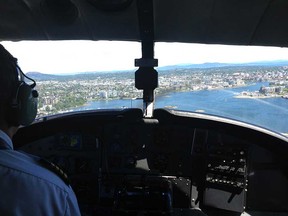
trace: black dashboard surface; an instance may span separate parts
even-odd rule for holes
[[[288,141],[285,137],[270,131],[240,122],[202,114],[171,111],[161,109],[155,110],[153,119],[143,119],[142,111],[138,109],[73,113],[41,120],[28,127],[21,128],[13,140],[16,148],[48,159],[63,169],[70,177],[71,184],[77,196],[82,215],[103,215],[134,214],[138,213],[150,215],[152,213],[166,215],[197,215],[199,206],[207,215],[267,215],[271,213],[284,214],[288,212],[288,164],[285,157],[288,152]]]

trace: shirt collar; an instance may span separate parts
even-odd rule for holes
[[[5,148],[13,150],[13,144],[11,139],[4,131],[0,130],[0,139],[3,140],[2,144],[3,142],[2,146],[0,142],[0,146],[4,147]]]

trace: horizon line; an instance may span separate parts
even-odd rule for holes
[[[203,65],[216,64],[226,66],[232,65],[230,66],[236,66],[254,64],[259,64],[263,63],[263,66],[270,66],[265,64],[267,64],[278,63],[283,63],[287,62],[287,67],[288,65],[288,60],[280,59],[278,60],[265,60],[261,61],[243,62],[232,63],[226,62],[228,63],[222,62],[214,62],[194,63],[184,63],[176,64],[161,66],[153,67],[157,70],[158,69],[170,67],[185,66],[191,66],[195,65],[199,66]],[[66,73],[61,73],[57,72],[51,73],[45,73],[37,71],[31,71],[25,72],[25,74],[34,73],[36,73],[45,75],[66,76],[64,75],[70,76],[74,75],[98,73],[108,73],[127,72],[133,72],[139,69],[138,67],[134,67],[136,68],[125,69],[113,70],[85,71]],[[220,67],[222,66],[209,66],[205,68],[215,68]],[[200,67],[196,67],[194,68],[198,68]]]

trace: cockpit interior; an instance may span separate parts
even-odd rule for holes
[[[1,0],[0,5],[0,41],[42,40],[117,40],[141,42],[142,58],[135,57],[135,87],[143,92],[143,108],[110,109],[70,112],[38,118],[31,125],[20,128],[13,140],[15,149],[43,157],[56,164],[67,173],[71,185],[76,194],[82,215],[225,215],[261,216],[288,215],[288,138],[283,134],[252,124],[220,116],[174,109],[154,108],[155,90],[158,86],[157,66],[159,61],[154,58],[154,42],[175,42],[256,46],[267,46],[288,47],[287,35],[288,3],[283,0],[183,0],[179,1],[173,0]]]

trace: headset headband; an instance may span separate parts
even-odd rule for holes
[[[29,77],[25,74],[24,73],[21,69],[18,64],[18,59],[16,58],[4,48],[4,46],[0,44],[0,55],[4,55],[5,57],[6,58],[14,65],[18,73],[19,76],[20,74],[20,80],[22,81],[24,80],[23,76],[24,77],[29,80],[33,82],[30,86],[32,89],[35,88],[36,84],[36,81],[33,79]]]

